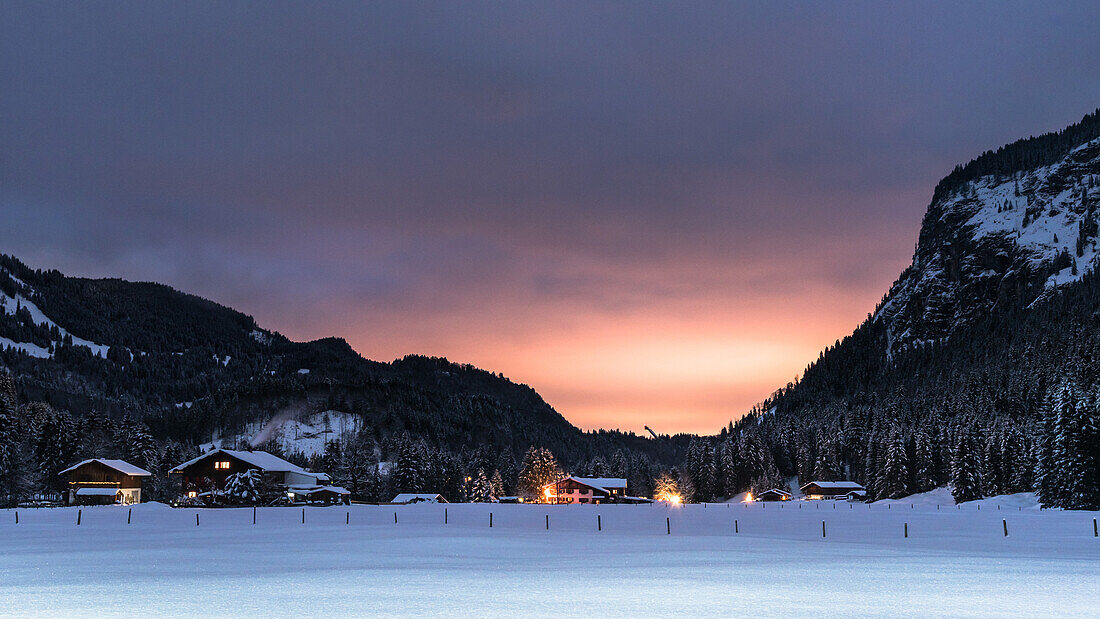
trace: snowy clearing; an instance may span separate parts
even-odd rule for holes
[[[127,507],[84,507],[79,527],[76,508],[20,510],[18,526],[12,510],[0,510],[0,613],[74,616],[163,615],[554,615],[753,614],[929,615],[982,616],[1027,615],[1096,616],[1100,611],[1100,539],[1093,537],[1093,512],[1067,512],[925,505],[794,502],[761,504],[561,506],[471,504],[305,508],[305,525],[300,508],[261,508],[254,526],[251,509],[173,509],[157,504],[137,505],[127,526]]]

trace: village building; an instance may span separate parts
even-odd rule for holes
[[[569,476],[561,480],[544,486],[544,502],[556,504],[597,504],[611,502],[626,502],[628,498],[626,492],[628,481],[624,478],[597,478]]]
[[[791,493],[780,489],[773,488],[760,493],[756,498],[757,501],[786,501],[791,499]]]
[[[171,469],[168,475],[179,475],[181,479],[181,491],[187,498],[211,498],[215,492],[225,490],[228,477],[251,470],[259,470],[263,483],[278,488],[292,502],[349,502],[350,492],[341,487],[329,485],[330,479],[327,474],[309,471],[265,451],[246,451],[222,449],[215,449]]]
[[[812,481],[800,487],[805,499],[810,500],[826,500],[849,499],[852,493],[860,493],[865,496],[866,489],[861,485],[851,481]]]
[[[392,499],[391,504],[438,503],[445,503],[449,502],[440,494],[426,493],[402,493],[397,495]]]
[[[116,459],[96,459],[85,460],[59,473],[68,478],[68,488],[65,494],[66,504],[71,505],[122,504],[133,504],[140,503],[143,478],[151,476],[150,472],[125,461]]]

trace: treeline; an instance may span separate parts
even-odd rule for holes
[[[654,479],[670,468],[653,462],[643,454],[619,449],[608,458],[597,456],[587,461],[562,464],[550,449],[532,445],[518,461],[510,450],[497,451],[483,446],[453,451],[401,434],[379,444],[369,433],[360,431],[356,436],[327,443],[323,455],[302,461],[305,465],[330,474],[335,482],[350,490],[353,499],[371,502],[386,502],[399,493],[441,493],[448,501],[486,501],[503,496],[539,497],[543,486],[566,474],[596,477],[617,477],[627,479],[629,491],[635,495],[648,496],[652,493]]]
[[[951,416],[950,411],[936,406],[927,411],[905,410],[892,403],[880,409],[868,406],[822,411],[812,418],[759,413],[727,428],[719,437],[694,439],[680,471],[679,490],[685,500],[704,501],[722,500],[748,490],[755,494],[771,488],[786,490],[786,478],[797,476],[801,482],[851,480],[866,486],[868,500],[903,497],[949,485],[957,503],[996,495],[1036,491],[1042,506],[1072,509],[1100,509],[1100,388],[1084,389],[1074,379],[1065,379],[1054,387],[1042,406],[1042,421],[1023,421],[1007,416],[990,418],[973,413]]]
[[[1100,136],[1100,109],[1084,116],[1081,121],[1062,130],[1022,139],[994,150],[987,151],[966,164],[958,166],[937,184],[933,196],[934,203],[957,191],[969,182],[983,176],[992,175],[1002,178],[1007,178],[1018,172],[1026,171],[1052,164],[1062,158],[1073,148]]]
[[[166,501],[178,495],[178,488],[173,488],[167,476],[167,469],[188,459],[197,451],[173,441],[159,441],[154,438],[145,424],[130,417],[114,420],[101,414],[91,414],[78,418],[39,402],[21,403],[17,397],[15,384],[10,375],[0,372],[0,506],[10,506],[33,500],[58,501],[66,489],[65,478],[58,473],[83,459],[96,458],[124,459],[154,474],[143,483],[143,499]]]

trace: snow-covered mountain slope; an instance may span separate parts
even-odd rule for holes
[[[1058,287],[1077,280],[1097,266],[1097,207],[1100,203],[1100,138],[1093,138],[1073,148],[1052,163],[1006,174],[986,174],[959,184],[934,200],[925,216],[912,265],[903,272],[871,319],[886,324],[888,356],[920,343],[942,340],[960,326],[1003,305],[1031,306],[1056,293]]]
[[[277,415],[265,421],[259,421],[249,424],[244,433],[227,436],[219,436],[209,443],[200,446],[203,451],[213,448],[233,448],[243,445],[258,447],[270,441],[276,442],[284,454],[300,454],[304,456],[316,456],[324,454],[326,443],[352,437],[361,428],[363,421],[361,417],[335,410],[327,410],[318,413],[302,415]]]
[[[9,277],[21,287],[21,291],[11,295],[4,291],[0,290],[0,312],[11,315],[16,315],[21,309],[25,309],[31,322],[35,325],[49,329],[57,342],[63,341],[66,337],[71,338],[72,345],[88,347],[93,354],[105,359],[110,346],[97,343],[81,338],[70,333],[51,319],[33,302],[26,297],[34,292],[32,288],[8,273]],[[10,339],[0,337],[0,345],[13,347],[39,358],[47,358],[53,354],[49,349],[30,342],[17,342]],[[0,267],[7,274],[7,270]]]

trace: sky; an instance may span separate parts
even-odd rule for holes
[[[414,352],[476,365],[532,386],[565,417],[582,428],[713,432],[798,376],[819,352],[862,322],[911,258],[922,216],[938,179],[987,148],[1069,125],[1100,105],[1100,2],[792,3],[678,2],[65,3],[0,3],[0,252],[73,275],[162,282],[247,312],[263,326],[299,340],[340,335],[366,358],[388,361]]]

